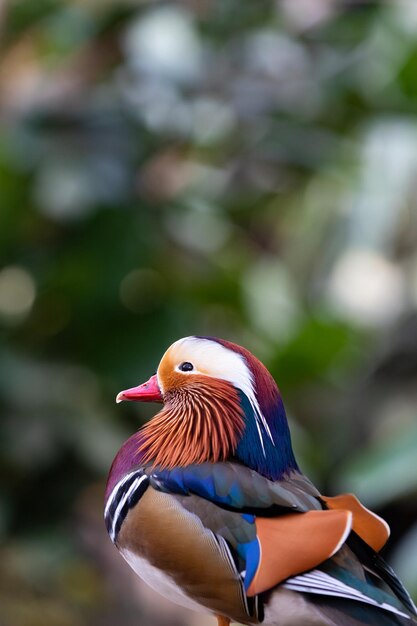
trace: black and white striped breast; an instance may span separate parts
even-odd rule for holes
[[[139,501],[145,492],[149,484],[149,478],[142,468],[125,475],[114,487],[107,501],[104,516],[107,530],[112,541],[116,543],[118,534],[128,513]]]

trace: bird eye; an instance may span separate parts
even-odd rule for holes
[[[194,368],[193,364],[189,362],[184,362],[180,364],[178,369],[181,371],[186,372],[192,371]]]

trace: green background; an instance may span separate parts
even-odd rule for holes
[[[0,412],[0,626],[78,626],[207,624],[202,618],[178,611],[151,596],[124,566],[106,536],[102,522],[103,490],[109,465],[121,442],[155,411],[153,406],[113,403],[117,392],[147,379],[154,372],[164,350],[179,337],[192,334],[218,335],[244,345],[265,362],[278,382],[285,400],[299,464],[327,495],[350,490],[389,521],[393,533],[386,555],[417,598],[417,182],[417,9],[414,2],[372,3],[313,0],[282,1],[188,0],[177,2],[19,0],[5,2],[0,17]]]

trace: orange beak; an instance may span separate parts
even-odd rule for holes
[[[156,374],[154,374],[148,381],[136,387],[130,388],[119,393],[116,398],[116,402],[119,403],[125,400],[151,402],[163,402],[163,398],[159,387]]]

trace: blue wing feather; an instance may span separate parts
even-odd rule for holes
[[[171,470],[155,468],[152,473],[150,479],[154,487],[165,492],[186,495],[197,495],[213,502],[220,506],[242,512],[270,515],[286,512],[297,511],[301,512],[313,509],[321,509],[321,505],[318,499],[318,494],[305,478],[306,483],[310,489],[311,493],[301,491],[297,483],[292,487],[291,480],[271,481],[250,469],[236,463],[225,462],[216,464],[206,463],[181,467],[177,467]]]

